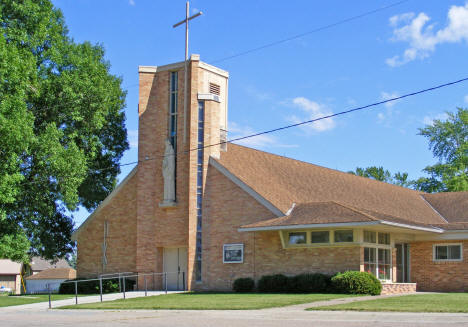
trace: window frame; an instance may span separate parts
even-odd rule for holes
[[[434,262],[462,262],[463,260],[463,243],[436,243],[438,244],[433,244],[432,249],[432,254],[433,252],[432,258]],[[436,248],[439,246],[446,246],[448,251],[448,246],[459,246],[460,248],[460,258],[458,259],[437,259],[436,256]],[[447,254],[448,256],[448,252],[447,250]]]
[[[375,262],[367,262],[367,264],[373,264],[375,267],[375,273],[371,273],[378,279],[385,282],[392,282],[393,280],[393,252],[391,247],[385,246],[379,246],[375,245],[373,246],[362,246],[364,253],[366,248],[373,249],[375,250]],[[379,267],[381,264],[379,262],[379,250],[388,251],[389,251],[389,263],[383,263],[382,265],[389,265],[389,275],[387,279],[383,279],[379,278]],[[365,267],[366,263],[363,259],[363,264]],[[372,243],[366,243],[369,244],[374,244]],[[364,257],[365,259],[365,254]]]
[[[225,243],[227,244],[223,244],[223,254],[222,252],[223,259],[223,263],[228,263],[226,264],[235,263],[243,263],[244,261],[244,244],[242,243]],[[241,259],[237,261],[226,261],[225,253],[226,249],[226,247],[230,247],[228,246],[240,246],[241,248]]]
[[[333,242],[332,241],[332,230],[311,230],[308,232],[309,236],[309,243],[307,244],[314,245],[331,245],[335,243]],[[328,234],[328,242],[315,242],[314,244],[312,234],[313,233],[315,232],[327,232]]]
[[[356,242],[355,237],[355,230],[353,229],[336,229],[334,230],[333,231],[333,244],[349,244],[354,243]],[[352,236],[352,240],[350,241],[338,241],[337,243],[336,236],[336,232],[348,232],[350,231]]]
[[[309,245],[310,243],[310,236],[308,231],[304,231],[300,230],[302,231],[291,231],[287,233],[287,242],[288,246],[302,246]],[[290,235],[293,234],[297,234],[300,233],[304,233],[305,235],[305,242],[303,243],[290,243]]]

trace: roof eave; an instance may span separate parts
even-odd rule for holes
[[[267,226],[239,228],[238,229],[239,232],[260,231],[267,231],[290,230],[294,229],[315,228],[325,228],[340,227],[367,226],[372,225],[376,225],[380,223],[379,221],[371,221],[367,222],[357,222],[335,223],[308,224],[287,225],[275,226]]]
[[[398,223],[382,220],[378,221],[358,222],[333,223],[311,224],[291,225],[273,226],[269,226],[238,228],[238,232],[263,231],[268,231],[291,230],[295,229],[316,228],[323,228],[346,227],[358,227],[362,226],[383,225],[415,230],[436,233],[443,233],[444,229],[410,225],[406,224]]]

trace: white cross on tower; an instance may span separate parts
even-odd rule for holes
[[[186,29],[185,38],[185,65],[184,96],[184,134],[183,138],[184,144],[186,141],[186,137],[187,117],[186,119],[187,113],[187,95],[188,73],[188,41],[189,25],[189,21],[203,14],[201,11],[189,17],[189,0],[186,3],[186,15],[185,19],[173,25],[173,29],[174,28],[185,23],[185,31]]]

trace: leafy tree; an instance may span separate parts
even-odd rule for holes
[[[423,171],[429,174],[429,177],[422,177],[414,182],[414,188],[427,192],[468,191],[468,109],[458,108],[456,113],[447,112],[448,117],[445,121],[439,120],[435,120],[432,124],[420,129],[418,134],[427,138],[429,142],[429,147],[432,151],[434,156],[440,161],[434,165],[426,167]]]
[[[370,178],[376,180],[398,185],[406,187],[411,184],[408,180],[408,173],[402,173],[398,172],[393,175],[387,170],[382,167],[371,166],[366,168],[357,167],[355,171],[349,171],[348,173],[359,176]]]
[[[100,45],[93,45],[88,42],[76,43],[70,38],[61,12],[48,0],[1,0],[0,6],[0,240],[11,240],[5,248],[0,249],[0,256],[18,259],[30,243],[30,255],[40,255],[48,259],[63,257],[72,250],[71,233],[74,225],[71,212],[81,205],[90,210],[96,207],[116,186],[116,177],[120,171],[118,164],[127,146],[124,110],[126,93],[121,89],[121,79],[109,73],[110,65],[104,58],[104,48]]]
[[[30,243],[25,234],[20,231],[15,234],[4,234],[0,239],[0,258],[8,258],[14,261],[19,262],[28,263],[29,259],[28,252],[30,248]]]
[[[76,249],[75,247],[74,251],[66,256],[66,259],[69,265],[74,269],[76,269],[77,258]]]

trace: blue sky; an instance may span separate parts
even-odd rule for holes
[[[352,108],[468,76],[468,1],[433,1],[409,0],[384,11],[265,49],[214,64],[230,72],[229,91],[229,138],[237,137]],[[373,165],[383,166],[393,172],[406,171],[412,179],[421,176],[424,167],[435,162],[426,139],[417,135],[418,129],[436,118],[444,118],[444,112],[468,105],[468,83],[462,83],[454,86],[322,122],[248,140],[243,144],[270,152],[345,171]],[[63,11],[71,35],[78,43],[86,40],[104,45],[113,74],[122,76],[124,88],[128,91],[126,113],[131,149],[126,152],[121,163],[137,161],[138,97],[138,65],[159,65],[184,60],[184,27],[171,27],[185,16],[185,1],[125,0],[53,0],[54,4]],[[205,14],[190,23],[190,53],[201,54],[201,60],[210,63],[234,54],[295,35],[388,5],[397,1],[340,1],[336,0],[320,1],[238,1],[192,0],[191,5],[193,12],[202,10]],[[78,226],[89,214],[82,210],[75,215]],[[130,167],[122,170],[120,181],[130,171]]]

